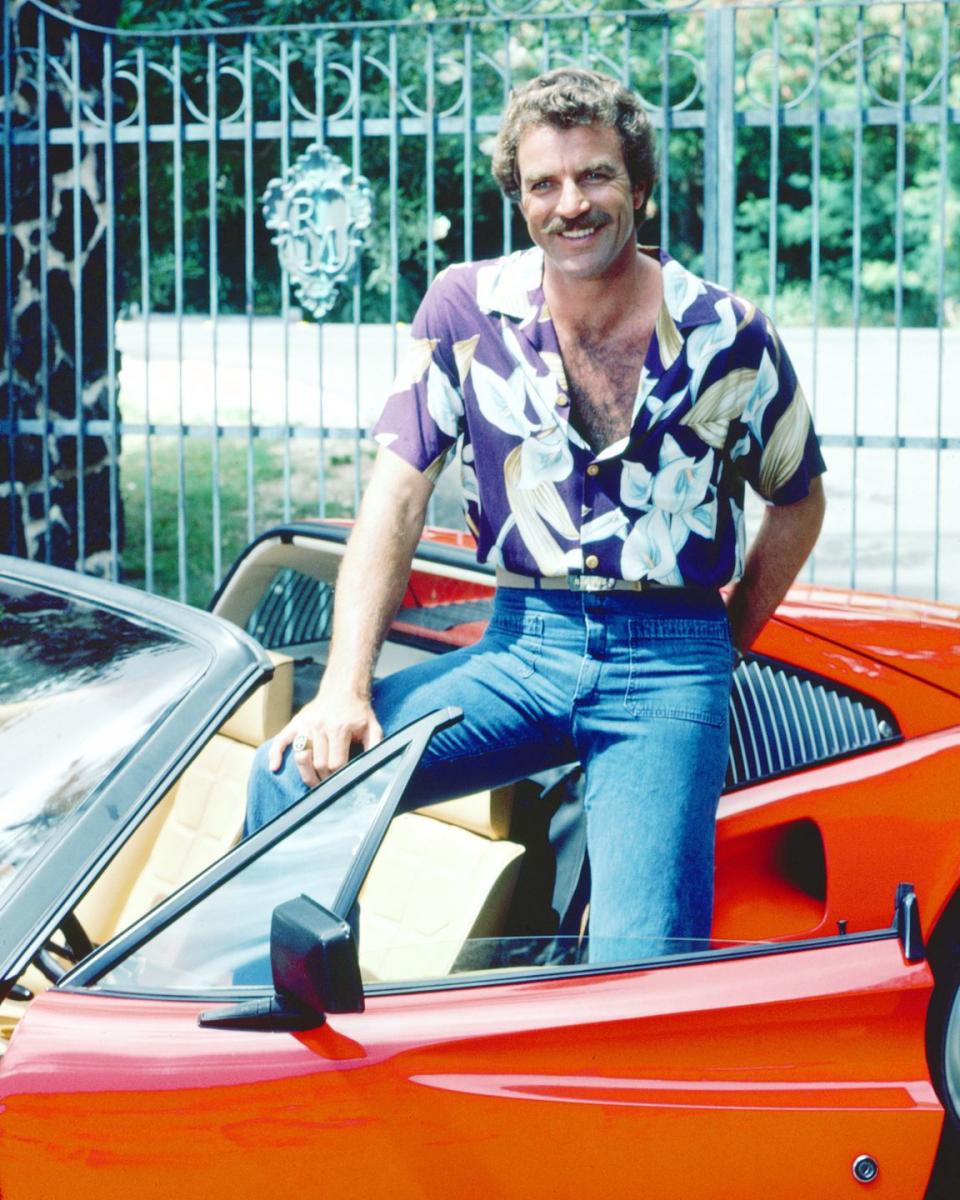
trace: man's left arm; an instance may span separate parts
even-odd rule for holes
[[[824,518],[825,500],[821,479],[818,475],[810,481],[810,489],[806,497],[794,503],[767,508],[759,531],[748,552],[742,577],[735,585],[728,599],[728,611],[734,645],[741,651],[748,649],[769,619],[793,582],[816,542]]]

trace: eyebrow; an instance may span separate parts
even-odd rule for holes
[[[587,165],[581,173],[585,174],[600,170],[608,171],[615,174],[619,168],[612,160],[598,160]]]

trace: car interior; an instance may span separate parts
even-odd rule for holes
[[[225,585],[213,609],[260,640],[274,661],[274,674],[227,719],[129,839],[80,902],[73,914],[94,946],[107,941],[214,862],[242,838],[248,774],[256,747],[274,735],[315,692],[324,666],[331,628],[333,587],[343,544],[292,535],[257,543]],[[536,926],[543,912],[542,873],[522,869],[535,853],[516,818],[517,784],[395,816],[371,867],[359,898],[359,950],[362,978],[368,983],[440,978],[459,971],[505,964],[497,946],[520,933],[548,948],[537,961],[550,962],[549,939],[558,942],[556,925]],[[718,855],[718,938],[750,939],[751,889],[775,900],[783,917],[783,929],[766,928],[763,941],[815,928],[824,911],[826,865],[820,832],[809,822],[763,832],[762,840],[725,863],[721,845]],[[422,658],[475,640],[485,621],[493,588],[481,575],[449,564],[417,560],[403,604],[378,661],[377,672],[384,675]],[[0,1005],[0,1053],[31,996],[51,985],[58,973],[56,946],[48,947],[45,974],[33,963],[19,980],[21,991]],[[731,728],[741,756],[760,735],[738,729],[735,708]],[[738,876],[736,903],[724,905],[724,878]],[[577,918],[579,940],[587,931],[588,905]],[[758,674],[756,688],[769,689],[771,681]],[[73,958],[69,952],[58,958],[65,972]],[[529,948],[519,966],[533,962]]]
[[[512,787],[473,795],[395,818],[369,872],[360,896],[361,971],[366,982],[448,975],[461,948],[471,940],[497,937],[513,897],[524,847],[509,839]],[[93,945],[101,944],[137,920],[238,842],[243,828],[247,778],[256,747],[279,730],[292,713],[294,663],[289,657],[275,656],[275,674],[229,718],[125,844],[78,905],[74,913]],[[26,999],[9,998],[0,1005],[0,1053],[25,1009]],[[20,978],[19,985],[35,995],[53,983],[33,963]]]
[[[367,876],[360,898],[361,971],[368,982],[448,975],[464,945],[500,935],[513,898],[524,847],[509,838],[513,787],[469,795],[395,818]],[[243,829],[247,781],[256,748],[278,731],[317,688],[328,641],[323,637],[296,647],[296,657],[271,650],[275,673],[227,719],[129,839],[79,903],[74,914],[93,946],[109,940],[216,860],[240,840]],[[428,652],[397,640],[386,644],[377,671],[396,670]],[[0,1004],[0,1054],[24,1011],[27,1000],[13,997]],[[260,562],[234,591],[232,602],[260,600],[266,590]],[[54,982],[33,963],[18,980],[23,996],[43,991]],[[59,955],[52,944],[54,968],[71,966],[71,954]],[[339,558],[324,555],[325,575],[334,576]]]

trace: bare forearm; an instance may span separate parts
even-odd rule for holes
[[[813,548],[822,525],[825,503],[821,481],[818,477],[812,482],[809,496],[795,504],[767,509],[760,529],[748,553],[742,578],[734,587],[728,601],[728,609],[734,644],[744,651],[752,644],[787,592]]]
[[[382,498],[371,486],[349,542],[337,579],[332,642],[324,678],[327,688],[368,697],[375,663],[390,623],[402,599],[412,559],[423,525],[426,495]]]
[[[272,770],[279,770],[287,747],[294,746],[296,764],[304,783],[311,787],[346,763],[352,745],[360,744],[367,748],[379,742],[382,732],[370,702],[373,668],[390,622],[402,598],[416,544],[422,530],[431,484],[418,472],[390,452],[381,450],[357,521],[347,547],[337,580],[333,635],[330,654],[318,694],[273,739],[269,761]]]

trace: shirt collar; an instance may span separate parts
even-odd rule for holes
[[[495,312],[525,324],[539,315],[544,303],[542,283],[543,269],[543,251],[536,246],[481,266],[477,279],[477,300],[482,311]],[[664,288],[664,304],[678,328],[691,328],[719,321],[716,304],[723,294],[716,286],[701,279],[682,266],[665,251],[659,250]]]
[[[543,254],[538,246],[481,265],[477,274],[477,303],[481,311],[497,313],[525,324],[539,315],[544,302],[542,286]]]
[[[720,318],[716,308],[717,301],[726,294],[714,285],[693,274],[662,249],[659,253],[664,289],[664,304],[678,329],[688,329],[717,322]]]

